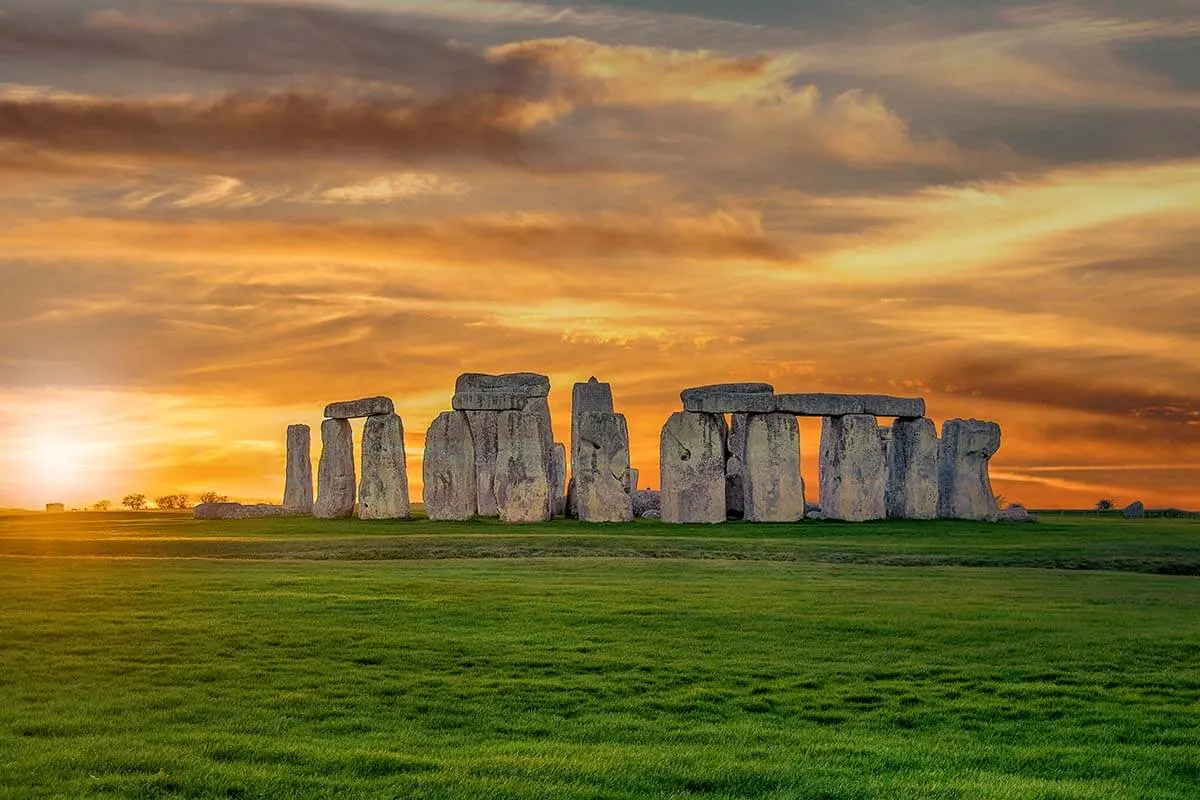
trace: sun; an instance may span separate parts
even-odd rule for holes
[[[91,443],[58,433],[40,436],[29,444],[23,460],[27,469],[26,479],[33,488],[50,498],[77,494],[85,487],[81,486],[83,476],[95,466],[92,462],[97,448]]]

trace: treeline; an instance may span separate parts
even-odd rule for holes
[[[160,496],[154,499],[154,507],[161,510],[187,510],[194,506],[191,495],[186,493],[179,493]],[[132,511],[138,511],[145,510],[150,507],[147,495],[140,493],[130,493],[122,498],[120,505]],[[208,491],[199,495],[195,500],[200,504],[229,502],[230,498],[213,491]],[[112,510],[113,506],[112,501],[106,499],[97,501],[91,506],[91,511],[104,512]]]

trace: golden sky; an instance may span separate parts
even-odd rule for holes
[[[1004,498],[1040,507],[1090,505],[1101,498],[1200,508],[1200,10],[1192,0],[833,2],[630,0],[608,3],[489,0],[111,0],[0,0],[0,507],[215,490],[249,502],[281,498],[285,425],[319,422],[324,403],[378,393],[393,397],[406,426],[410,480],[419,497],[422,436],[463,371],[549,373],[558,439],[568,439],[571,384],[594,375],[613,384],[617,407],[629,416],[634,466],[656,487],[658,431],[687,385],[769,380],[781,391],[862,391],[924,396],[934,420],[971,416],[999,421],[1005,436],[991,473]],[[819,424],[803,423],[805,476],[815,486]]]

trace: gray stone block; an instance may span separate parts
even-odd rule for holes
[[[348,401],[338,402],[327,405],[324,411],[324,417],[332,419],[348,419],[390,414],[394,413],[394,405],[392,400],[387,397],[380,396]]]

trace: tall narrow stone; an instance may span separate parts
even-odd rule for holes
[[[726,472],[726,501],[727,519],[744,519],[746,510],[745,463],[745,452],[748,429],[749,413],[735,413],[730,415],[731,423],[728,430]]]
[[[592,412],[613,413],[614,405],[611,383],[599,382],[593,375],[587,382],[575,383],[572,390],[571,431],[570,452],[572,460],[571,468],[572,476],[568,485],[567,504],[567,515],[573,518],[578,516],[574,483],[574,475],[575,469],[574,456],[579,440],[578,428],[579,418],[583,413]]]
[[[522,413],[537,416],[539,420],[538,427],[542,449],[542,456],[547,474],[552,486],[554,478],[554,445],[552,419],[547,397],[533,397],[528,400]],[[550,490],[547,500],[547,514],[553,517],[555,508],[554,492]]]
[[[498,439],[495,478],[495,494],[500,518],[507,522],[540,522],[550,520],[551,498],[550,480],[544,430],[545,418],[541,413],[523,411],[505,411],[497,413]]]
[[[395,413],[369,417],[364,426],[362,440],[362,470],[359,494],[359,519],[407,519],[411,510],[406,467],[406,457],[402,419]]]
[[[430,520],[467,520],[475,516],[477,499],[475,448],[466,412],[453,411],[440,414],[430,426],[426,434],[423,464],[423,498],[426,514]]]
[[[287,446],[285,488],[282,506],[287,512],[298,514],[311,514],[313,510],[314,492],[311,456],[311,430],[308,425],[296,424],[287,427]]]
[[[868,415],[824,417],[821,442],[820,485],[821,507],[824,518],[856,522],[886,518],[885,492],[886,486],[884,453],[875,417]]]
[[[663,427],[660,439],[661,505],[663,522],[720,524],[726,520],[726,462],[725,443],[727,431],[724,418],[718,415],[695,412],[677,412],[671,416]]]
[[[474,458],[476,473],[476,488],[477,494],[476,507],[477,515],[484,517],[499,517],[499,509],[495,491],[498,441],[498,411],[466,411],[475,451]]]
[[[565,514],[567,500],[566,491],[567,458],[565,443],[555,442],[553,448],[551,487],[553,505],[552,514],[557,517]]]
[[[628,492],[631,496],[639,490],[640,470],[631,467],[628,473],[627,484]]]
[[[321,427],[322,449],[318,466],[318,492],[314,510],[315,517],[328,519],[347,518],[353,515],[357,484],[356,479],[352,428],[347,419],[325,419]]]
[[[999,513],[990,482],[989,460],[1000,447],[1001,431],[998,424],[984,421],[955,419],[946,422],[943,426],[939,457],[939,516],[945,518],[979,520],[994,520]]]
[[[898,419],[892,423],[890,441],[886,447],[887,463],[886,511],[889,518],[914,519],[934,519],[938,516],[939,480],[938,468],[939,454],[939,443],[934,423],[928,418]]]
[[[799,427],[795,416],[788,414],[749,414],[743,443],[744,519],[756,522],[797,522],[804,518],[805,511],[804,489],[801,472]]]
[[[626,420],[623,415],[603,412],[584,412],[578,416],[578,443],[574,457],[578,518],[584,522],[623,522],[633,520],[632,500],[628,490],[629,456],[629,440]]]

